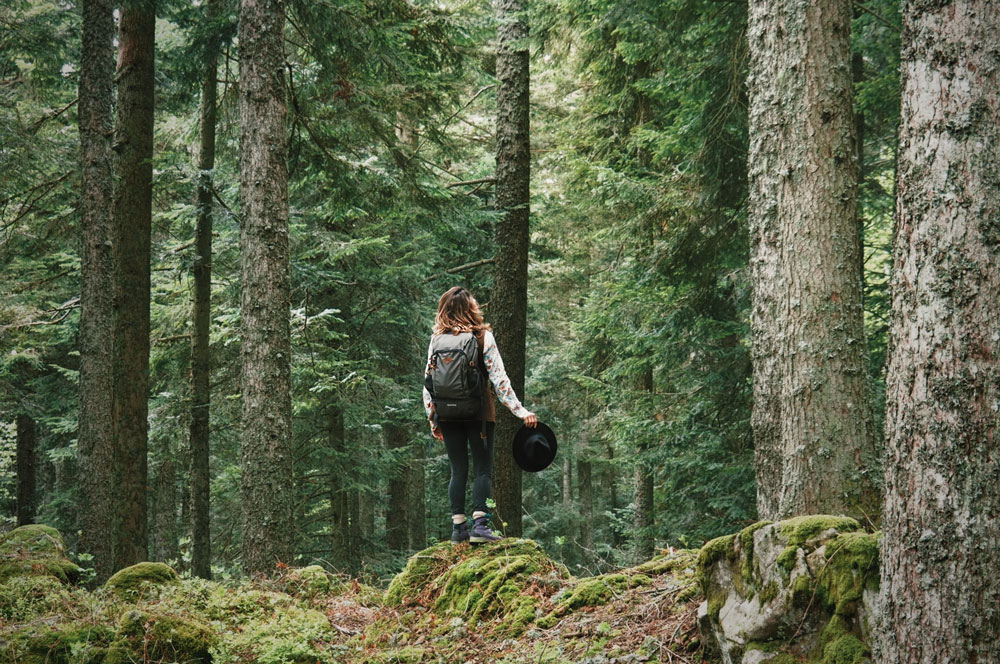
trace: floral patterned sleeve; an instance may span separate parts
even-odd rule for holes
[[[493,334],[489,331],[484,332],[484,359],[489,377],[501,402],[517,417],[522,419],[531,413],[520,402],[511,386],[507,375]]]
[[[423,401],[427,418],[432,419],[432,398],[425,384],[422,389]],[[432,345],[429,345],[427,361],[425,368],[425,378],[428,374],[430,369],[430,364],[432,349]]]

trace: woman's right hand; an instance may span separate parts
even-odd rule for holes
[[[441,431],[440,427],[435,425],[434,422],[430,422],[431,432],[433,437],[439,441],[443,441],[443,435]]]
[[[529,428],[535,428],[538,422],[537,416],[533,413],[529,412],[523,419],[524,424]]]

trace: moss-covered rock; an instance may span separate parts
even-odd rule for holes
[[[869,655],[865,643],[878,584],[878,534],[865,533],[857,521],[846,517],[821,515],[800,517],[772,524],[758,523],[735,535],[709,542],[699,555],[698,572],[706,598],[699,616],[703,639],[718,646],[723,661],[739,662],[745,653],[751,660],[772,661],[779,655],[817,664],[860,664]]]
[[[180,582],[180,578],[176,571],[166,564],[158,562],[143,562],[120,570],[109,578],[105,586],[123,599],[135,599],[141,594],[159,586],[176,584]]]
[[[114,631],[105,626],[75,622],[68,622],[63,624],[40,623],[26,626],[0,639],[0,661],[22,664],[103,664]]]
[[[212,661],[210,651],[219,638],[208,625],[192,616],[133,610],[125,613],[120,620],[114,639],[102,664],[131,664],[135,662],[175,662],[179,664],[207,664]]]
[[[283,589],[290,594],[307,599],[312,599],[318,596],[335,592],[342,585],[337,582],[318,564],[300,568],[289,568],[283,576]]]
[[[64,542],[60,534],[56,529],[43,525],[25,525],[0,536],[0,583],[17,576],[51,576],[64,583],[75,583],[79,578],[80,568],[69,560]]]
[[[23,622],[47,613],[55,613],[73,601],[72,589],[54,576],[15,576],[0,584],[0,622]]]

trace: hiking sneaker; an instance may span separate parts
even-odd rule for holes
[[[502,539],[502,537],[495,534],[488,525],[489,516],[484,516],[474,520],[472,527],[469,534],[469,539],[471,543],[483,543],[495,541]]]
[[[451,542],[455,544],[470,541],[470,534],[467,520],[459,524],[453,524],[453,530],[451,536]]]

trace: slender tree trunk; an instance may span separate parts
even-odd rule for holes
[[[592,475],[592,465],[589,461],[579,460],[577,464],[578,492],[580,508],[581,524],[580,542],[585,551],[585,559],[590,561],[592,557],[593,542],[592,531],[594,526],[593,519],[594,497]]]
[[[28,415],[23,413],[16,416],[16,460],[17,482],[16,488],[17,506],[17,526],[34,523],[36,508],[35,500],[36,490],[36,459],[35,455],[36,441],[36,428],[34,419]]]
[[[570,510],[572,506],[572,462],[568,454],[563,457],[562,480],[562,507],[564,511]]]
[[[290,366],[290,291],[286,154],[287,150],[284,42],[284,0],[242,0],[239,25],[240,111],[241,246],[243,398],[241,463],[242,467],[243,569],[247,575],[269,575],[278,562],[291,562],[294,550],[294,508]]]
[[[653,533],[655,522],[653,473],[647,458],[649,451],[647,443],[643,442],[638,445],[633,472],[634,503],[635,507],[633,526],[635,541],[634,553],[637,564],[650,559],[653,555],[655,540]],[[649,368],[643,372],[638,388],[645,393],[651,405],[653,392],[653,370]]]
[[[421,550],[427,546],[426,511],[425,489],[426,485],[424,450],[423,444],[417,444],[410,464],[409,475],[409,483],[407,491],[410,503],[410,519],[409,540],[411,549]]]
[[[514,391],[519,397],[524,397],[528,246],[529,242],[529,180],[530,172],[528,27],[524,19],[524,7],[518,0],[495,0],[498,24],[497,69],[496,178],[496,208],[502,215],[496,226],[495,244],[494,283],[490,306],[490,317],[497,331],[497,343]],[[504,408],[497,413],[494,494],[498,516],[506,523],[505,534],[519,537],[522,533],[522,475],[507,448],[522,423]]]
[[[203,69],[199,121],[200,145],[198,159],[197,202],[197,222],[195,232],[195,256],[192,269],[194,282],[194,299],[192,311],[193,329],[191,356],[191,387],[192,395],[190,437],[191,461],[190,478],[192,511],[192,573],[200,578],[211,579],[210,502],[210,356],[209,351],[213,206],[213,173],[215,157],[218,42],[213,39],[206,49]],[[218,0],[209,0],[206,9],[206,19],[211,22],[218,14]]]
[[[84,0],[82,4],[83,21],[79,97],[79,125],[81,149],[81,311],[79,336],[80,358],[80,380],[78,444],[80,454],[79,481],[85,509],[80,510],[80,549],[93,555],[97,583],[103,583],[115,571],[114,546],[119,528],[114,427],[111,397],[113,388],[113,270],[111,204],[112,196],[111,145],[113,129],[114,45],[115,30],[112,3],[107,0]]]
[[[115,435],[121,472],[122,528],[116,544],[116,566],[121,568],[146,560],[148,555],[147,514],[147,480],[149,359],[150,337],[150,253],[152,202],[155,4],[152,0],[136,0],[123,4],[120,15],[117,76],[118,100],[114,147],[114,180],[113,203],[115,283],[114,346],[115,351],[114,404]]]
[[[400,551],[407,549],[409,536],[409,502],[407,494],[407,473],[410,461],[406,459],[397,465],[388,477],[388,501],[386,523],[386,543],[389,549]],[[385,427],[386,437],[386,443],[391,453],[403,449],[407,446],[407,433],[404,427],[394,424],[390,424]]]
[[[165,562],[179,560],[177,511],[176,466],[173,460],[169,458],[162,462],[157,470],[153,494],[153,511],[151,535],[151,560]]]
[[[1000,32],[1000,14],[993,2],[981,0],[940,4],[905,2],[902,59],[903,86],[899,153],[890,360],[887,376],[886,494],[881,561],[880,663],[891,663],[1000,662],[1000,472],[1000,410],[1000,189],[1000,78],[996,37]]]
[[[803,3],[795,0],[772,0],[751,3],[749,16],[750,74],[750,210],[753,307],[751,316],[754,393],[752,420],[757,457],[759,517],[770,519],[805,513],[842,513],[863,518],[877,518],[878,500],[870,470],[877,466],[867,380],[857,226],[857,153],[854,132],[850,51],[851,3],[847,0]]]
[[[345,490],[341,479],[343,472],[340,461],[344,454],[345,436],[343,410],[335,405],[329,407],[329,439],[331,461],[328,468],[330,477],[329,490],[331,509],[330,519],[331,523],[331,555],[338,568],[346,568],[349,547],[348,540],[349,517]]]

